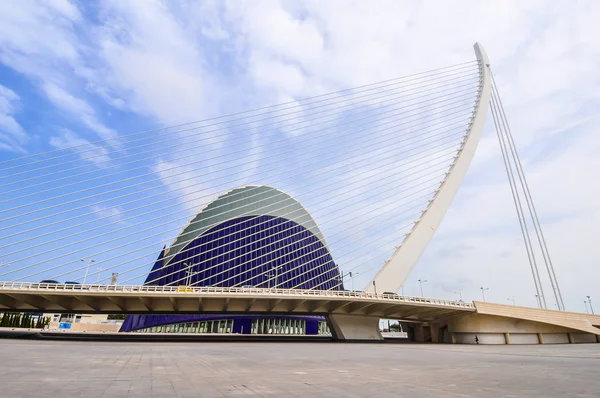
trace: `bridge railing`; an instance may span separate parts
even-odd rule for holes
[[[70,291],[105,292],[125,292],[129,293],[160,292],[178,294],[210,293],[223,294],[256,294],[306,297],[307,296],[317,296],[327,298],[343,297],[398,301],[410,303],[420,303],[465,308],[474,308],[474,304],[467,302],[432,298],[408,296],[402,296],[395,294],[384,294],[356,291],[311,290],[303,289],[264,288],[248,287],[216,287],[212,286],[204,287],[182,286],[127,285],[73,284],[35,283],[31,282],[0,282],[0,290],[5,289],[15,290]]]

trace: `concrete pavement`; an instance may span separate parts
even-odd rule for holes
[[[477,346],[455,345],[302,343],[137,343],[7,340],[0,340],[0,375],[1,397],[225,397],[242,396],[267,397],[396,397],[597,397],[600,390],[600,344],[531,346]]]

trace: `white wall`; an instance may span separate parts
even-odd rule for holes
[[[535,333],[519,333],[515,334],[510,334],[510,344],[539,344],[538,335]]]

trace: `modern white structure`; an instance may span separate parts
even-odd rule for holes
[[[479,73],[480,79],[478,101],[476,106],[464,140],[461,147],[440,187],[421,216],[415,223],[412,229],[374,278],[365,288],[366,291],[389,292],[397,292],[401,287],[414,267],[438,228],[446,212],[450,206],[466,174],[474,155],[482,133],[490,100],[491,90],[491,80],[489,60],[482,46],[477,42],[474,47],[479,66]]]

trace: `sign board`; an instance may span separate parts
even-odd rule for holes
[[[408,333],[406,332],[383,332],[382,335],[385,338],[408,338]]]
[[[59,322],[59,329],[70,329],[71,327],[71,323],[65,323],[61,322],[60,324]]]

